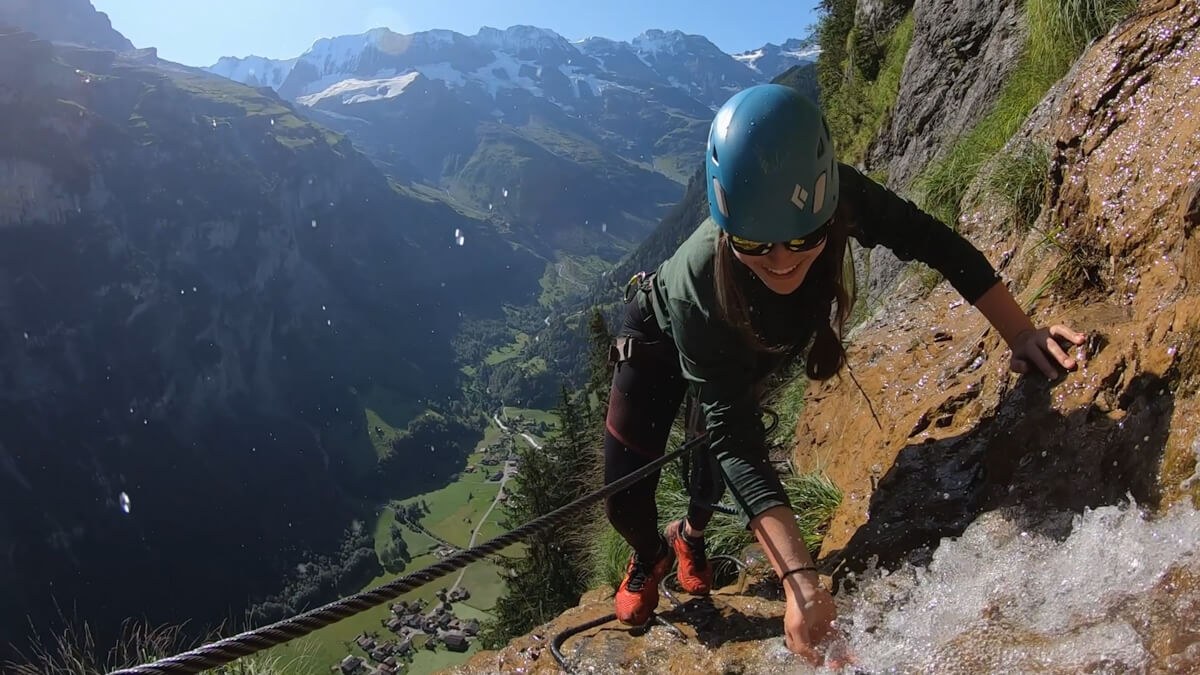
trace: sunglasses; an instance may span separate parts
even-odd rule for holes
[[[789,250],[795,252],[803,252],[813,250],[826,240],[830,226],[825,225],[805,237],[795,238],[779,243]],[[775,246],[777,242],[760,242],[735,236],[730,234],[728,238],[733,249],[745,255],[756,256],[767,255]]]

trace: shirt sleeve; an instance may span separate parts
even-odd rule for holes
[[[775,469],[770,463],[765,444],[765,431],[752,377],[752,370],[746,360],[748,347],[739,347],[733,330],[691,308],[681,306],[678,327],[675,337],[683,373],[695,394],[705,422],[709,448],[718,462],[727,486],[749,521],[773,506],[790,504]]]
[[[840,197],[852,213],[850,232],[864,247],[872,248],[881,243],[903,261],[918,260],[939,271],[966,300],[973,304],[1000,279],[993,267],[984,255],[961,235],[908,200],[863,175],[852,167],[839,163]]]

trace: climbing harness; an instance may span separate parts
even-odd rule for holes
[[[539,517],[477,546],[457,553],[437,563],[378,587],[333,602],[293,617],[212,643],[178,655],[135,667],[114,671],[108,675],[189,675],[217,667],[298,638],[394,599],[402,594],[421,587],[528,537],[557,527],[568,521],[589,505],[628,487],[675,459],[691,451],[702,442],[702,437],[689,442],[617,480],[548,514]]]

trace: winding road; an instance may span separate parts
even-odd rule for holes
[[[504,494],[504,487],[508,480],[516,474],[516,469],[507,459],[502,467],[504,472],[500,484],[500,488],[488,509],[480,518],[471,535],[467,548],[471,548],[475,545],[479,532],[498,503],[502,494]],[[523,432],[519,434],[532,446],[537,449],[541,449],[541,445],[529,434]],[[450,591],[457,589],[460,585],[466,570],[465,567],[460,573]],[[510,430],[500,420],[494,413],[493,420],[501,430],[506,432]]]

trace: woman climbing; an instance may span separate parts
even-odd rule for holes
[[[982,253],[948,227],[849,166],[837,162],[827,124],[818,106],[789,87],[764,84],[737,93],[718,111],[711,126],[706,155],[709,218],[632,294],[617,338],[615,370],[606,421],[605,482],[612,482],[661,456],[684,394],[690,390],[701,414],[709,448],[722,477],[782,583],[786,594],[785,639],[789,649],[819,663],[814,647],[827,633],[836,612],[829,592],[821,586],[782,485],[768,458],[756,391],[763,378],[791,357],[802,357],[809,377],[820,381],[836,374],[845,362],[840,335],[854,302],[852,275],[842,274],[847,240],[852,236],[867,248],[882,244],[903,260],[919,259],[943,274],[960,294],[983,314],[1011,348],[1011,369],[1021,374],[1038,370],[1053,379],[1059,365],[1069,370],[1076,364],[1057,343],[1058,337],[1080,345],[1085,337],[1063,325],[1035,329]],[[695,595],[709,592],[713,580],[702,534],[713,512],[695,501],[683,518],[658,531],[655,495],[658,471],[606,501],[607,519],[635,550],[615,599],[618,620],[631,625],[645,624],[658,604],[658,584],[678,559],[677,579],[684,590]]]

